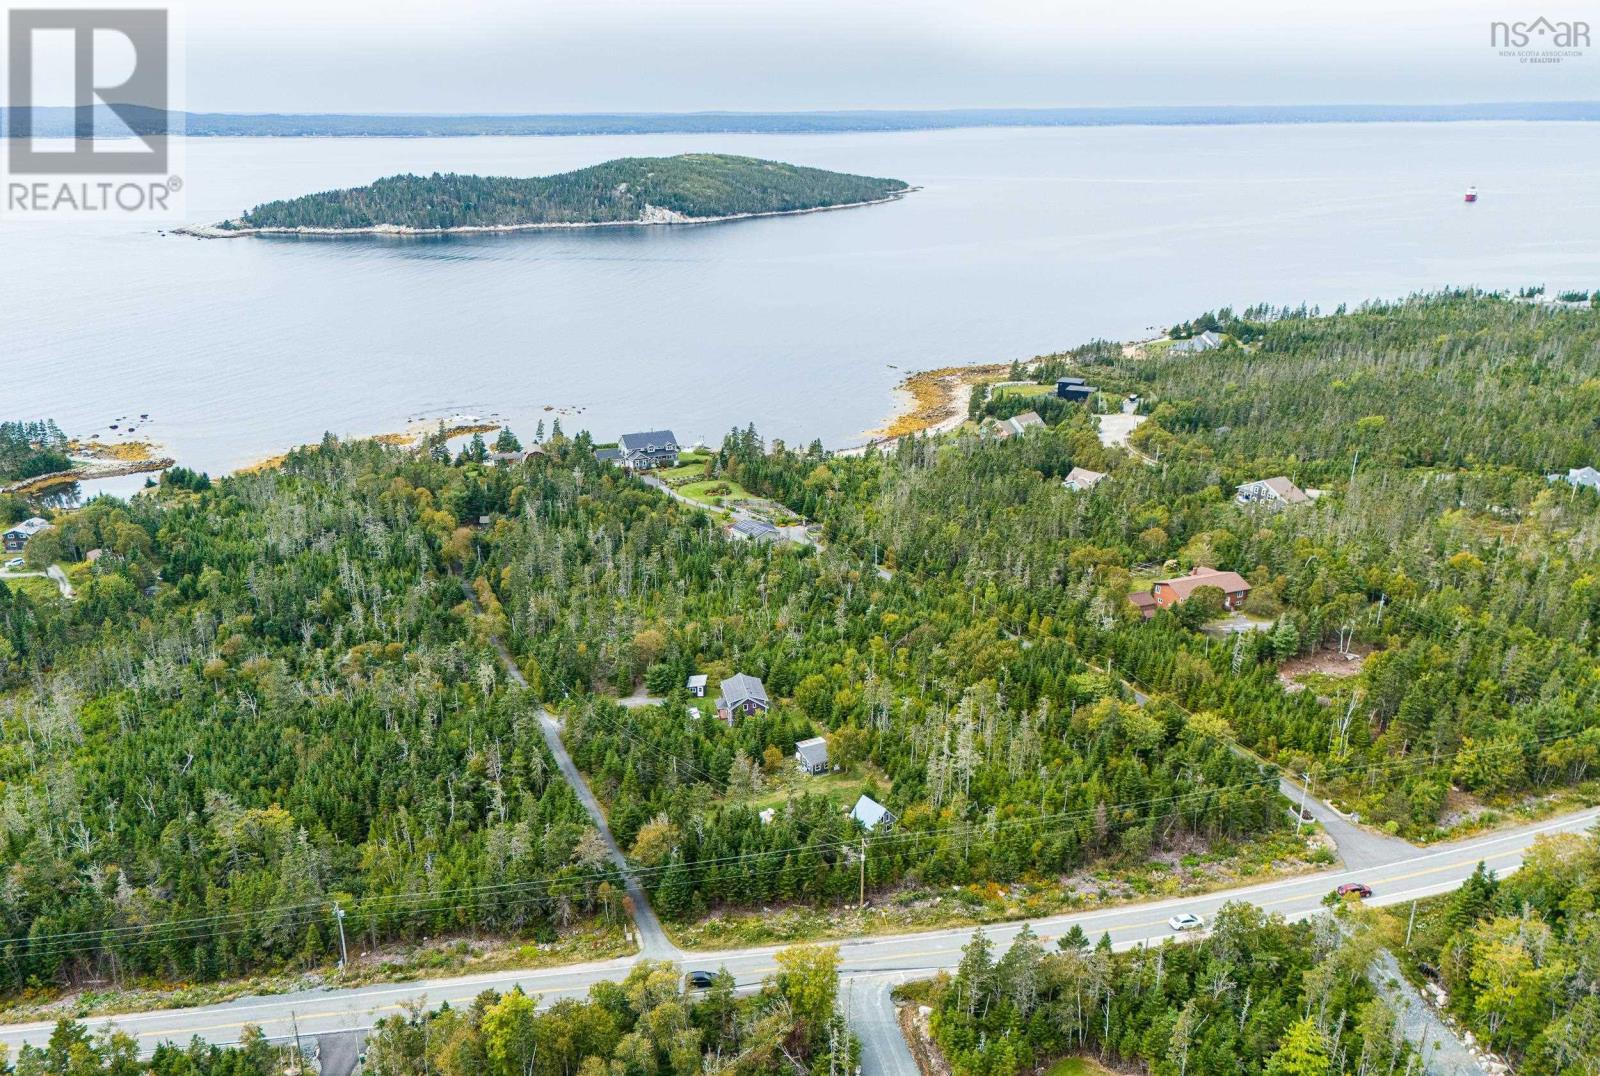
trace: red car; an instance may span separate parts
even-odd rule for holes
[[[1337,895],[1341,897],[1355,896],[1365,899],[1370,898],[1373,894],[1373,890],[1365,884],[1357,882],[1352,882],[1339,885],[1336,891]]]

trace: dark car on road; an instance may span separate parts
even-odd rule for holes
[[[1357,882],[1340,884],[1335,892],[1340,898],[1354,896],[1364,899],[1370,898],[1373,894],[1373,890],[1365,884]]]
[[[696,970],[686,973],[685,980],[688,988],[697,990],[710,988],[713,984],[715,977],[712,972],[703,970]]]

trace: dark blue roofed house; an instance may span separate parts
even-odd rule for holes
[[[680,448],[675,435],[668,429],[621,435],[616,449],[596,450],[596,459],[618,463],[626,469],[632,471],[643,471],[677,466]]]
[[[716,706],[719,719],[731,726],[738,716],[747,716],[766,711],[771,707],[764,684],[759,678],[743,674],[735,674],[721,681]]]
[[[1056,387],[1056,394],[1058,398],[1072,402],[1088,402],[1099,389],[1095,386],[1086,385],[1082,378],[1072,377],[1059,378]]]

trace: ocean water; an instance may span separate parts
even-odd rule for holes
[[[261,201],[413,170],[542,175],[620,156],[718,150],[904,179],[922,188],[898,203],[853,210],[691,227],[610,229],[447,239],[186,239],[115,221],[91,226],[0,219],[0,417],[53,417],[72,434],[152,437],[183,463],[218,473],[331,432],[367,435],[459,413],[503,418],[528,440],[540,418],[608,440],[628,429],[670,427],[687,443],[753,422],[764,435],[844,447],[889,416],[903,374],[918,368],[1031,356],[1099,337],[1130,339],[1219,305],[1352,303],[1449,285],[1600,287],[1600,140],[1592,123],[1460,123],[968,130],[882,134],[406,139],[193,139],[184,164],[190,221],[212,222]],[[1461,200],[1469,183],[1483,192],[1476,206]]]

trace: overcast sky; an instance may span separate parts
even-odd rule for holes
[[[1399,103],[1593,99],[1600,94],[1600,52],[1556,64],[1530,65],[1497,54],[1488,41],[1492,20],[1600,18],[1594,4],[1554,0],[1542,11],[1524,0],[1324,0],[1120,0],[595,0],[190,0],[185,6],[187,107],[199,111],[564,112],[1383,102]]]

